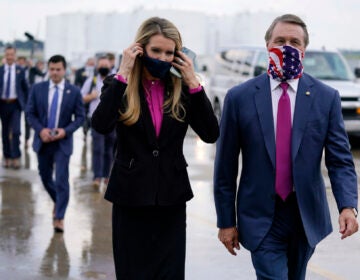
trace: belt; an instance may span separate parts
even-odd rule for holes
[[[17,98],[13,98],[11,99],[1,99],[0,101],[7,104],[14,103],[18,100]]]

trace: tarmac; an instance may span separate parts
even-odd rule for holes
[[[37,170],[37,159],[31,147],[23,150],[22,167],[18,170],[0,168],[0,280],[85,279],[115,279],[111,239],[111,204],[103,198],[106,186],[102,185],[98,188],[92,187],[91,158],[90,148],[91,142],[90,134],[85,142],[80,128],[74,135],[74,151],[70,163],[70,199],[65,219],[65,234],[54,233],[52,226],[52,203],[41,183]],[[204,144],[193,133],[189,133],[185,141],[184,153],[189,165],[188,169],[195,197],[187,205],[187,243],[186,280],[211,280],[256,279],[249,252],[242,248],[236,257],[230,255],[217,238],[216,217],[213,199],[213,189],[212,182],[215,145]],[[319,244],[309,264],[306,279],[317,280],[327,279],[336,280],[353,280],[360,279],[360,233],[341,241],[338,231],[336,204],[329,187],[327,189],[334,232]],[[358,150],[353,150],[357,173],[360,167],[360,154]],[[330,186],[329,179],[325,177],[326,185]],[[324,167],[324,177],[327,174]]]

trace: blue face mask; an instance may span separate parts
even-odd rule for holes
[[[144,65],[151,75],[154,77],[162,79],[165,78],[169,71],[172,65],[170,62],[166,62],[161,60],[150,58],[149,56],[145,55],[143,57],[143,61]]]

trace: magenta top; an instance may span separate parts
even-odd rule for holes
[[[157,137],[159,136],[162,122],[163,118],[163,114],[164,92],[164,87],[165,89],[164,83],[162,80],[158,80],[152,81],[144,79],[143,82],[143,86],[145,91],[145,95],[147,102],[149,108]]]
[[[143,86],[145,91],[145,95],[149,110],[151,114],[152,120],[155,130],[157,138],[159,137],[163,116],[164,91],[165,87],[163,80],[156,80],[152,81],[143,79]],[[202,87],[200,84],[197,88],[189,89],[189,93],[192,94],[202,91]],[[115,75],[115,78],[121,82],[127,84],[127,80],[120,75]]]

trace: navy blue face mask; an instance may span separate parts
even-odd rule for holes
[[[145,55],[143,57],[143,61],[144,65],[151,75],[154,77],[162,79],[165,78],[169,71],[172,65],[170,62],[168,62],[156,59],[150,58],[149,56]]]

